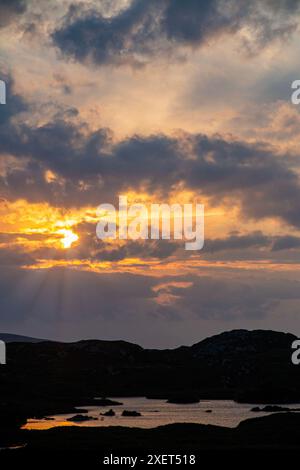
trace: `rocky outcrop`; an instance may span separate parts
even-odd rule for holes
[[[104,413],[100,413],[102,417],[103,416],[112,417],[116,415],[116,414],[113,409],[110,409],[110,410]]]
[[[259,407],[254,407],[249,411],[256,412],[265,412],[269,413],[282,412],[300,412],[300,408],[292,408],[279,406],[273,405],[268,405],[266,406],[261,408]]]
[[[179,404],[189,404],[198,403],[201,401],[200,400],[199,396],[186,394],[178,394],[180,395],[175,395],[170,397],[167,401],[168,403]]]
[[[94,420],[97,420],[97,418],[92,417],[88,416],[80,415],[82,414],[77,414],[72,417],[67,419],[67,421],[74,422],[82,422]]]
[[[100,398],[102,399],[95,399],[97,400],[96,402],[98,406],[118,406],[123,405],[123,403],[109,399],[105,398]]]

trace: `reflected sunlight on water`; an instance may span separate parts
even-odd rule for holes
[[[269,414],[263,413],[258,414],[250,411],[253,405],[237,403],[229,400],[204,400],[199,403],[195,404],[180,405],[167,403],[163,400],[148,399],[141,397],[135,398],[117,398],[117,400],[123,402],[122,406],[107,407],[99,406],[90,406],[84,407],[88,412],[83,415],[96,418],[96,420],[74,423],[66,420],[76,413],[51,416],[52,420],[39,419],[34,419],[28,420],[27,424],[23,426],[23,429],[28,429],[43,430],[59,426],[86,426],[90,427],[109,426],[122,426],[129,427],[150,428],[173,423],[196,423],[207,424],[230,427],[235,427],[242,421],[246,419]],[[125,417],[121,416],[123,409],[132,411],[134,410],[139,412],[143,415],[139,417]],[[111,417],[101,416],[101,414],[109,410],[111,407],[117,415]]]

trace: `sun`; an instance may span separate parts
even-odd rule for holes
[[[73,230],[67,229],[62,229],[57,232],[58,233],[64,236],[63,237],[60,241],[63,247],[63,248],[67,249],[71,247],[72,244],[78,240],[79,236],[72,231]]]

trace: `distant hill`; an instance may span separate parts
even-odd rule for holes
[[[234,356],[238,356],[241,354],[246,354],[251,355],[261,353],[267,353],[273,349],[281,349],[291,344],[296,338],[294,334],[265,330],[255,330],[251,331],[243,329],[239,329],[221,333],[205,339],[188,348],[192,353],[194,357],[200,357],[204,355],[214,356],[222,354],[227,358]]]
[[[184,346],[174,349],[159,350],[145,349],[140,346],[123,341],[84,340],[72,343],[64,343],[24,337],[15,335],[0,335],[8,343],[7,352],[7,366],[0,370],[0,388],[2,371],[3,373],[2,391],[5,384],[10,395],[17,380],[22,390],[26,389],[29,397],[34,392],[35,398],[31,397],[34,402],[39,395],[43,400],[57,395],[66,397],[125,396],[147,396],[169,398],[187,396],[212,399],[233,399],[255,403],[275,403],[300,402],[300,368],[293,365],[291,361],[291,345],[296,337],[292,334],[265,330],[234,330],[213,336],[191,346]]]
[[[42,339],[41,339],[29,337],[21,335],[12,334],[6,333],[0,333],[0,340],[6,342],[6,343],[17,342],[36,343],[42,342],[46,340]]]

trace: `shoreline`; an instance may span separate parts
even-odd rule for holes
[[[159,453],[174,452],[181,453],[214,451],[218,452],[238,450],[249,451],[253,450],[269,451],[298,450],[300,435],[300,418],[299,414],[291,412],[289,413],[281,413],[248,419],[242,422],[236,428],[228,428],[220,426],[187,423],[173,424],[147,429],[117,426],[89,428],[80,426],[60,427],[44,430],[16,430],[11,436],[10,446],[26,446],[13,451],[1,451],[0,456],[18,456],[24,458],[39,454],[62,453],[70,457],[78,455],[100,458],[109,452],[114,454],[124,455],[135,448],[135,454],[142,455],[153,452]]]

